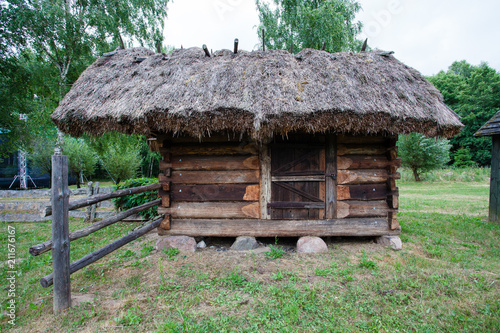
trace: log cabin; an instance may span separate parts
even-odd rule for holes
[[[282,50],[254,51],[250,52],[223,50],[211,54],[199,48],[179,49],[170,54],[156,54],[144,48],[134,48],[107,53],[84,71],[52,115],[52,119],[62,131],[78,137],[83,134],[99,135],[109,130],[147,135],[151,149],[161,152],[159,182],[163,185],[158,194],[163,200],[158,212],[166,215],[158,231],[163,235],[213,236],[362,236],[399,235],[400,228],[396,217],[398,206],[397,170],[401,163],[397,156],[397,138],[399,134],[417,132],[433,137],[452,137],[463,128],[458,115],[444,104],[441,94],[417,71],[405,65],[387,52],[333,53],[306,48],[296,55]]]

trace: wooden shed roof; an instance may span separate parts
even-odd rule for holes
[[[313,133],[330,131],[355,134],[395,134],[417,132],[430,136],[452,137],[463,128],[458,115],[445,105],[441,93],[417,71],[407,66],[388,53],[372,52],[353,53],[349,52],[331,54],[320,50],[304,49],[297,55],[281,50],[255,51],[251,52],[241,51],[235,54],[228,50],[218,51],[208,58],[201,48],[175,50],[171,55],[157,54],[144,48],[119,50],[112,56],[102,57],[84,71],[52,115],[52,119],[62,131],[77,136],[86,133],[99,135],[107,131],[147,134],[154,132],[184,133],[197,137],[208,136],[215,131],[231,131],[250,134],[257,139],[298,131]]]
[[[496,135],[500,134],[500,111],[498,111],[495,115],[480,128],[480,129],[473,135],[477,137],[486,136]]]

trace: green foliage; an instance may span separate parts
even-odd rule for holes
[[[141,193],[129,195],[113,199],[114,205],[117,210],[126,210],[157,199],[157,191],[150,191]],[[158,182],[158,179],[154,178],[138,178],[136,179],[130,179],[124,182],[114,186],[114,190],[118,190],[142,186]],[[151,218],[157,215],[157,211],[156,207],[152,207],[150,208],[138,213],[146,218]]]
[[[500,108],[500,73],[483,62],[478,66],[469,65],[466,61],[460,61],[452,64],[446,72],[442,71],[428,79],[432,83],[440,90],[443,95],[445,103],[462,117],[461,120],[465,126],[461,133],[450,140],[453,147],[452,152],[452,157],[455,161],[455,153],[461,148],[466,148],[471,152],[473,161],[483,166],[491,164],[491,138],[487,137],[483,137],[477,138],[473,136],[475,132],[491,118]]]
[[[261,0],[256,0],[260,23],[259,36],[263,28],[265,31],[265,43],[267,48],[274,49],[289,49],[292,42],[295,52],[299,51],[304,48],[311,48],[320,49],[325,42],[325,50],[329,52],[335,52],[353,50],[359,50],[361,42],[355,39],[362,27],[361,22],[354,22],[355,15],[361,8],[358,2],[350,0],[273,0],[273,5]]]
[[[32,137],[42,137],[44,132],[55,132],[54,126],[50,119],[50,115],[82,71],[87,67],[102,53],[113,49],[120,45],[125,46],[123,40],[127,41],[130,47],[133,43],[155,47],[162,45],[164,20],[166,17],[168,0],[147,0],[143,1],[129,0],[77,1],[47,0],[7,0],[0,3],[0,130],[5,141],[0,146],[0,156],[15,150],[23,145],[29,149]],[[28,122],[18,121],[21,113],[28,114]]]
[[[78,186],[80,179],[80,174],[83,174],[89,177],[94,174],[97,162],[97,156],[94,150],[81,138],[65,137],[63,147],[63,154],[68,156],[68,167],[74,174],[77,178]]]
[[[112,177],[117,185],[122,179],[128,179],[136,176],[142,162],[142,158],[140,154],[141,141],[145,137],[134,135],[126,135],[121,133],[111,132],[97,138],[90,138],[90,144],[100,156],[100,160],[103,166]]]
[[[271,245],[273,244],[269,245],[270,251],[264,252],[267,259],[276,259],[280,258],[284,255],[285,251],[281,248],[280,248],[276,245]]]
[[[449,151],[451,146],[447,140],[442,140],[434,138],[428,138],[419,133],[413,133],[408,135],[400,135],[398,140],[399,154],[403,166],[409,167],[413,172],[415,181],[420,181],[419,173],[431,171],[430,170],[442,167],[449,161]]]
[[[35,140],[32,145],[32,149],[28,156],[29,159],[33,165],[38,168],[44,173],[51,175],[51,157],[54,153],[55,138],[45,138],[41,137],[39,140]]]
[[[173,259],[173,257],[177,256],[180,252],[180,250],[174,247],[168,247],[167,249],[163,249],[163,251],[168,258],[169,259]]]
[[[471,167],[475,165],[476,164],[472,159],[472,155],[469,150],[470,149],[466,148],[463,147],[458,149],[455,153],[453,166],[458,167]]]

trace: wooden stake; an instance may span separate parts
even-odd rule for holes
[[[238,48],[239,39],[238,41],[237,37],[234,41],[234,54],[237,54]]]
[[[325,49],[326,44],[327,43],[323,42],[321,50],[324,51]]]
[[[54,313],[59,313],[66,310],[71,307],[70,268],[69,216],[68,210],[69,202],[68,173],[68,156],[54,155],[52,158],[52,211],[54,212],[52,220],[53,258],[53,274],[54,286],[53,309]]]
[[[265,32],[263,28],[262,30],[262,43],[263,51],[265,51]]]
[[[210,52],[209,52],[207,47],[206,44],[205,45],[204,43],[202,47],[204,51],[206,56],[209,57],[210,57]]]
[[[367,39],[369,38],[366,38],[361,48],[360,52],[365,52],[367,47]]]

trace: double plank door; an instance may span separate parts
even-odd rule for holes
[[[324,142],[294,143],[287,142],[271,144],[271,201],[267,204],[272,219],[292,219],[303,220],[328,219],[335,218],[336,204],[336,141],[334,135],[329,135]]]

